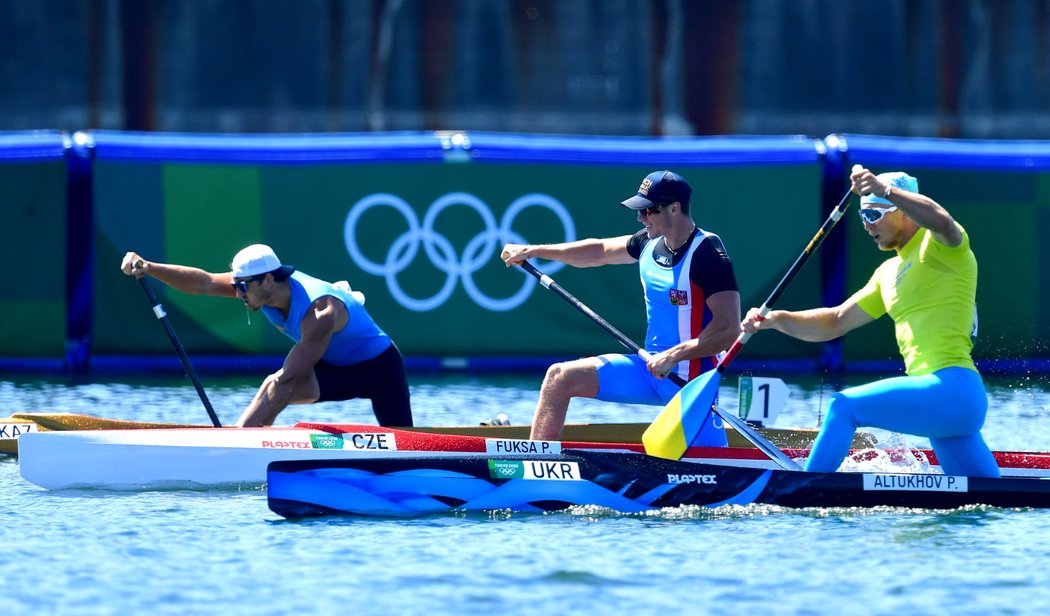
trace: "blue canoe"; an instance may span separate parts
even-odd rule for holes
[[[899,507],[947,510],[974,504],[1008,508],[1050,508],[1050,479],[1032,477],[974,478],[929,474],[857,473],[817,473],[674,461],[633,453],[567,450],[556,456],[496,456],[485,454],[368,459],[276,461],[268,465],[267,482],[269,508],[280,516],[293,519],[329,515],[409,517],[460,510],[506,510],[532,512],[557,510],[579,505],[596,505],[625,513],[688,505],[711,507],[757,503],[793,507]]]

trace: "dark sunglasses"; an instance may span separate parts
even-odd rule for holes
[[[664,205],[653,205],[640,210],[640,212],[643,216],[647,217],[661,213],[662,208],[667,207]]]
[[[234,280],[231,284],[235,291],[238,291],[242,293],[247,294],[249,286],[252,282],[260,281],[265,278],[266,274],[259,274],[243,280]]]
[[[888,208],[872,207],[862,208],[858,210],[858,212],[864,222],[871,224],[875,223],[882,219],[885,214],[898,210],[897,206],[893,206]]]

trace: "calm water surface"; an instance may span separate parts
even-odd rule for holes
[[[290,523],[268,511],[264,491],[111,493],[100,491],[47,492],[21,480],[14,460],[0,460],[0,514],[6,525],[0,544],[0,614],[219,614],[622,613],[803,614],[851,613],[1014,614],[1041,613],[1050,601],[1050,512],[977,508],[947,512],[896,510],[787,510],[770,507],[671,510],[651,515],[626,515],[584,509],[548,514],[462,514],[407,520],[332,518]],[[208,423],[193,387],[183,379],[160,379],[83,382],[0,377],[0,412],[63,411],[126,419]],[[472,424],[506,411],[514,424],[530,422],[539,376],[413,376],[413,399],[418,425]],[[994,449],[1050,450],[1050,386],[1045,376],[989,379],[992,407],[984,435]],[[792,393],[777,425],[813,427],[832,387],[815,380],[786,377]],[[232,423],[253,395],[258,379],[205,377],[205,386],[222,421]],[[279,418],[283,425],[299,420],[373,422],[368,406],[352,402],[291,408]],[[646,421],[655,414],[650,408],[579,401],[570,410],[571,422]],[[736,409],[736,378],[727,378],[721,395],[725,407]]]

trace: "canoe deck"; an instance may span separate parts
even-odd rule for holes
[[[117,430],[209,428],[206,424],[185,424],[112,419],[83,414],[57,413],[16,413],[7,418],[0,418],[0,454],[18,455],[18,436],[27,432],[44,431]],[[562,436],[562,441],[605,443],[641,443],[641,435],[650,424],[640,423],[580,424],[566,424]],[[489,425],[441,426],[404,428],[408,431],[512,439],[528,439],[530,425],[505,426]],[[758,432],[780,448],[807,448],[814,441],[818,430],[809,428],[759,428]],[[751,442],[727,425],[727,438],[731,447],[752,448]],[[852,445],[856,449],[876,446],[876,440],[870,433],[858,432]],[[336,426],[341,424],[321,424],[299,421],[294,428],[314,428],[325,425]]]

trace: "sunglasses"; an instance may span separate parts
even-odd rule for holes
[[[872,207],[862,208],[858,210],[858,212],[864,222],[871,224],[875,223],[882,219],[885,214],[898,210],[897,206],[893,206],[888,208]]]
[[[661,212],[664,205],[653,205],[640,210],[641,215],[647,217],[655,215]]]
[[[260,281],[265,278],[266,274],[259,274],[261,275],[256,275],[244,280],[234,280],[231,284],[235,291],[238,291],[247,295],[250,283]]]

